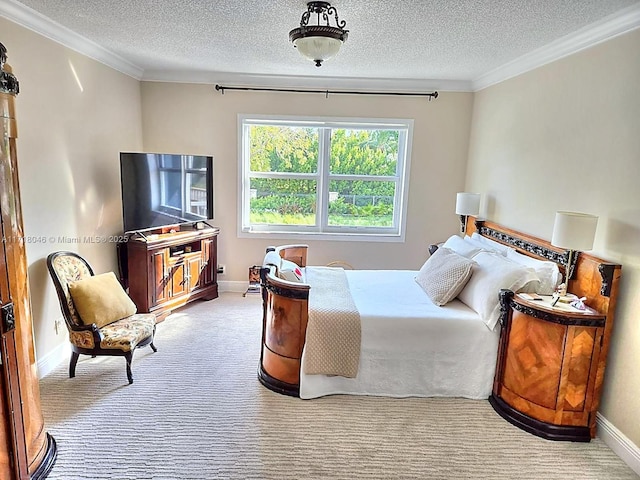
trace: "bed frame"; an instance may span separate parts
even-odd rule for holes
[[[587,298],[586,303],[599,314],[597,321],[592,318],[593,327],[598,329],[599,346],[593,346],[589,359],[594,358],[591,363],[570,355],[562,359],[561,371],[566,378],[560,379],[560,388],[577,387],[570,380],[578,374],[570,372],[575,361],[580,369],[587,369],[588,385],[588,402],[583,402],[582,409],[588,408],[589,412],[582,411],[578,414],[567,414],[563,405],[552,406],[553,418],[539,414],[535,400],[527,400],[525,391],[521,396],[505,398],[503,380],[507,360],[512,361],[514,355],[508,349],[515,349],[510,325],[515,314],[517,320],[523,308],[514,292],[503,291],[501,295],[501,322],[502,328],[493,393],[489,400],[498,413],[512,423],[532,433],[548,438],[578,440],[585,440],[585,430],[588,436],[595,436],[595,414],[598,406],[613,323],[621,267],[585,253],[574,255],[572,265],[567,265],[569,252],[551,245],[548,241],[512,230],[489,221],[479,221],[470,216],[465,234],[470,235],[474,232],[514,248],[519,252],[534,258],[552,261],[558,264],[562,273],[571,272],[568,291]],[[273,265],[263,265],[261,272],[263,304],[263,321],[262,346],[258,377],[261,383],[275,392],[299,397],[300,368],[308,318],[309,285],[278,279]],[[307,266],[307,245],[286,245],[279,247],[270,247],[266,251],[274,250],[283,258],[294,262],[303,267]],[[582,320],[543,311],[540,319],[531,308],[526,312],[536,320],[558,325],[577,326]],[[563,436],[553,437],[558,425],[566,423],[567,418],[580,426],[576,435]],[[552,430],[552,434],[546,434],[547,426]]]

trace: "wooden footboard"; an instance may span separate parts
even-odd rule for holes
[[[263,325],[261,358],[258,375],[260,382],[268,388],[279,393],[299,397],[300,367],[308,318],[309,284],[292,282],[278,278],[276,265],[264,264],[261,273],[263,303]],[[307,260],[307,245],[287,245],[276,248],[270,246],[267,251],[275,251],[284,259],[295,262],[301,267],[305,267]]]

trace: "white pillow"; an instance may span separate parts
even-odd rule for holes
[[[283,259],[282,258],[280,267],[278,270],[278,277],[285,280],[295,282],[302,282],[302,270],[298,265],[293,262]]]
[[[431,256],[422,267],[415,278],[416,281],[429,297],[435,305],[442,306],[454,299],[466,284],[471,276],[474,262],[445,247],[440,247]]]
[[[480,317],[490,330],[494,329],[499,319],[499,291],[504,288],[516,292],[529,282],[537,280],[537,276],[533,270],[519,265],[494,252],[480,252],[475,256],[472,276],[458,296],[460,300],[478,313]]]
[[[508,250],[514,250],[514,249],[498,242],[488,238],[481,235],[474,231],[470,237],[472,241],[486,249],[496,251],[506,257]]]
[[[528,267],[533,268],[540,281],[535,293],[543,295],[552,295],[560,282],[562,277],[558,266],[555,262],[540,260],[521,254],[514,250],[512,250],[507,253],[507,259],[511,260],[521,265]]]
[[[465,242],[459,235],[453,235],[447,239],[441,247],[444,247],[450,249],[456,253],[463,256],[467,258],[471,258],[483,249],[479,246],[474,245],[469,242]]]
[[[279,254],[275,251],[270,251],[266,253],[266,254],[263,261],[263,265],[273,265],[277,267],[278,269],[280,268],[282,259]]]

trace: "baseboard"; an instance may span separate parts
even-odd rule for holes
[[[631,441],[601,414],[597,412],[597,434],[602,440],[608,446],[636,473],[640,476],[640,448]]]
[[[219,292],[225,292],[242,293],[246,292],[249,286],[248,281],[218,281]]]
[[[38,377],[41,379],[50,373],[61,363],[69,358],[70,354],[70,345],[68,342],[64,342],[40,359],[37,361],[38,373]]]

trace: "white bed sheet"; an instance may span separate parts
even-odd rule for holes
[[[475,312],[457,299],[442,307],[435,306],[415,281],[416,271],[396,270],[346,270],[353,299],[360,313],[362,328],[361,353],[358,375],[354,378],[320,375],[305,375],[302,364],[300,383],[300,397],[306,399],[335,394],[347,394],[404,397],[464,397],[474,399],[486,399],[491,393],[498,348],[499,328],[491,332]]]

